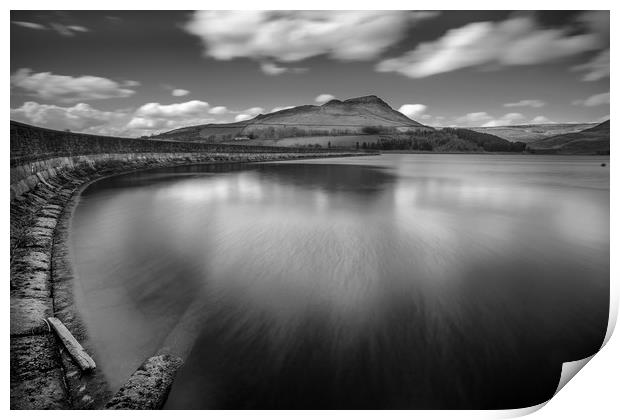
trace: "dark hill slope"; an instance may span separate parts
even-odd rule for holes
[[[486,127],[472,127],[471,130],[483,133],[492,134],[509,141],[528,143],[559,135],[570,133],[575,133],[596,126],[596,123],[550,123],[548,124],[531,124],[508,126]]]
[[[447,131],[455,133],[458,138],[469,142],[479,146],[482,150],[490,152],[522,152],[525,150],[526,144],[522,142],[512,142],[495,135],[487,133],[483,133],[469,129],[459,128],[448,128]]]
[[[572,133],[555,136],[536,141],[529,144],[528,148],[535,153],[583,154],[608,154],[610,149],[610,119],[593,127],[576,133]]]

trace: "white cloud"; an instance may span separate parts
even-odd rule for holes
[[[209,116],[194,116],[170,118],[154,118],[137,116],[133,116],[127,125],[127,131],[132,133],[132,135],[139,135],[152,134],[155,132],[164,132],[184,127],[214,123],[220,123],[224,121],[219,121]]]
[[[336,98],[333,95],[324,93],[319,95],[315,98],[315,102],[322,104]]]
[[[287,72],[288,68],[280,66],[272,62],[265,62],[260,65],[261,69],[265,74],[272,75],[278,75]]]
[[[546,105],[547,104],[543,101],[538,99],[526,99],[516,102],[508,103],[504,104],[504,107],[525,107],[540,108]]]
[[[252,58],[262,63],[263,70],[269,74],[282,74],[287,69],[272,63],[276,61],[290,63],[321,55],[326,55],[337,60],[369,60],[377,57],[389,47],[403,38],[412,21],[429,18],[438,14],[434,12],[366,11],[342,10],[338,11],[244,11],[199,11],[195,13],[185,27],[188,32],[200,38],[203,42],[205,55],[220,60],[229,60],[241,57]]]
[[[172,93],[173,96],[178,97],[185,96],[191,93],[189,91],[185,89],[180,89],[176,88],[178,89],[173,89],[171,93]]]
[[[209,115],[210,107],[207,102],[197,100],[194,100],[182,103],[176,103],[165,105],[158,103],[148,103],[141,106],[135,111],[133,117],[127,126],[132,129],[154,130],[165,129],[172,129],[185,126],[204,124],[214,121]]]
[[[493,117],[486,112],[472,112],[456,118],[455,123],[461,125],[474,126],[478,126],[483,124],[493,119]]]
[[[526,121],[525,117],[519,113],[508,113],[498,118],[495,117],[486,112],[473,112],[456,118],[453,125],[467,127],[489,127],[520,124]]]
[[[583,81],[589,82],[601,80],[610,76],[610,13],[607,9],[600,11],[590,11],[582,13],[578,18],[591,31],[597,34],[602,44],[605,48],[592,58],[590,61],[580,65],[575,66],[570,70],[577,71],[585,71],[581,79]]]
[[[12,23],[22,27],[31,29],[40,30],[47,30],[51,29],[55,31],[60,35],[69,37],[75,35],[75,32],[89,32],[89,29],[83,26],[79,25],[66,25],[58,23],[50,23],[46,26],[47,25],[32,22],[22,21],[12,21]]]
[[[273,62],[263,62],[259,65],[261,69],[265,74],[273,76],[278,75],[285,73],[302,73],[306,71],[306,68],[294,67],[287,67],[281,66]]]
[[[23,68],[15,72],[11,77],[11,86],[17,88],[24,90],[26,93],[33,94],[43,99],[66,103],[90,100],[123,97],[128,97],[134,94],[136,91],[126,88],[136,86],[139,82],[131,81],[120,83],[106,78],[86,75],[76,77],[63,75],[56,75],[49,72],[33,73],[31,69]]]
[[[264,111],[264,109],[260,107],[254,107],[247,109],[240,112],[234,119],[236,122],[248,120],[253,118],[259,114],[262,114]]]
[[[133,115],[128,127],[132,129],[151,130],[170,130],[181,127],[213,123],[229,122],[232,115],[222,121],[214,119],[213,115],[236,114],[233,121],[238,121],[250,119],[264,112],[264,109],[260,107],[254,107],[239,111],[232,111],[224,106],[219,106],[211,107],[207,102],[196,100],[186,102],[164,105],[157,103],[148,103],[138,108]]]
[[[83,26],[77,25],[66,25],[58,23],[52,22],[48,26],[59,34],[66,37],[71,37],[75,35],[74,31],[75,32],[89,32],[89,29]]]
[[[607,10],[596,10],[592,11],[589,11],[582,13],[578,16],[577,21],[585,25],[588,30],[593,33],[596,33],[600,39],[601,43],[605,46],[609,46],[610,40],[610,12]]]
[[[153,118],[133,116],[127,125],[127,131],[133,133],[133,135],[151,134],[157,131],[164,132],[179,128],[218,122],[213,119],[208,117],[202,118],[183,118],[173,119]]]
[[[540,115],[538,116],[537,116],[530,121],[531,124],[551,124],[556,122],[554,121],[553,121],[544,116]]]
[[[70,25],[66,27],[70,30],[78,32],[89,32],[89,29],[83,26],[77,25]]]
[[[494,119],[483,124],[484,127],[490,127],[511,125],[522,124],[527,120],[522,114],[518,113],[508,113],[503,116],[498,118],[499,119]]]
[[[246,114],[239,114],[234,118],[235,122],[237,122],[249,120],[253,118],[253,116]]]
[[[263,108],[259,107],[252,107],[241,112],[244,114],[250,115],[252,118],[259,115],[259,114],[263,114],[265,111]]]
[[[214,106],[216,107],[212,107],[208,112],[211,114],[220,115],[225,114],[231,112],[224,106]]]
[[[241,112],[255,116],[264,112],[264,109],[260,107],[251,107],[253,108],[249,108]]]
[[[412,119],[417,116],[425,112],[427,108],[427,106],[423,104],[404,104],[397,110],[408,117]]]
[[[429,118],[424,118],[426,126],[427,125],[428,125],[436,127],[441,127],[446,126],[446,117],[442,116],[435,116],[427,115],[424,117],[428,117]],[[432,121],[427,121],[431,119],[432,117]]]
[[[128,127],[134,129],[159,129],[165,125],[165,121],[159,119],[134,116],[128,124]]]
[[[608,78],[610,75],[610,50],[606,49],[595,56],[589,62],[572,67],[572,71],[583,71],[587,72],[583,75],[581,80],[589,82],[600,80],[604,78]]]
[[[62,130],[67,129],[74,131],[95,134],[134,137],[172,130],[176,128],[213,123],[224,123],[249,119],[265,111],[260,107],[254,107],[239,111],[233,111],[224,106],[211,107],[207,102],[193,100],[188,102],[168,104],[147,103],[134,109],[124,109],[108,111],[99,110],[84,102],[73,106],[64,106],[41,104],[31,101],[25,103],[19,108],[11,109],[11,119],[39,126]]]
[[[207,113],[209,109],[209,103],[197,100],[194,100],[183,103],[178,103],[166,105],[163,105],[159,103],[148,103],[138,108],[135,115],[158,118],[173,118],[181,116],[184,117],[191,115],[193,116],[198,115],[203,115]]]
[[[506,66],[527,65],[550,62],[566,57],[600,48],[602,42],[599,35],[594,33],[571,34],[569,29],[545,28],[538,27],[535,21],[530,17],[523,16],[510,18],[500,22],[474,22],[448,31],[440,38],[434,41],[424,42],[400,57],[384,60],[377,64],[376,70],[382,72],[397,72],[412,78],[422,78],[437,74],[449,72],[464,68],[487,65]]]
[[[116,24],[114,25],[121,24],[123,21],[124,20],[120,17],[112,15],[108,15],[104,17],[106,18],[105,19],[112,24]]]
[[[20,108],[11,109],[11,119],[39,126],[60,130],[69,129],[73,131],[95,134],[134,137],[150,134],[157,131],[168,131],[176,128],[201,124],[230,122],[232,117],[222,120],[214,118],[213,114],[231,113],[226,107],[209,107],[208,103],[200,101],[191,101],[183,103],[164,105],[157,103],[147,103],[134,110],[128,109],[109,111],[98,110],[85,103],[65,107],[54,105],[40,104],[32,101],[24,103]],[[263,109],[256,107],[245,111],[258,114]]]
[[[610,103],[610,92],[605,92],[607,93],[602,93],[593,95],[585,99],[581,99],[572,101],[572,105],[579,106],[591,107],[598,106],[608,104]]]
[[[22,27],[38,30],[47,30],[47,29],[44,25],[32,22],[20,21],[12,21],[12,23]]]
[[[96,109],[85,103],[79,103],[70,107],[65,107],[53,105],[41,104],[31,101],[27,101],[19,108],[11,109],[11,119],[13,119],[39,126],[60,130],[69,129],[73,131],[88,131],[92,132],[95,128],[101,129],[102,127],[114,125],[118,126],[122,126],[122,120],[126,117],[127,113],[120,111],[103,111]]]
[[[283,110],[294,108],[294,106],[285,106],[281,107],[274,107],[270,112],[272,113],[277,112]]]

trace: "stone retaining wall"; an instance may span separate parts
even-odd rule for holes
[[[11,121],[10,126],[10,145],[11,167],[23,165],[35,161],[43,161],[51,158],[107,154],[182,153],[292,153],[306,153],[309,149],[235,144],[224,144],[141,139],[102,136],[53,130],[37,127],[22,123]]]

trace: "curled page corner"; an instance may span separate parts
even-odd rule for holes
[[[508,410],[502,410],[496,418],[513,418],[522,417],[533,413],[543,408],[583,367],[594,357],[596,353],[583,359],[563,363],[559,382],[552,398],[539,404],[528,407]]]
[[[600,349],[593,354],[587,357],[582,359],[563,363],[560,378],[556,389],[552,398],[539,404],[528,407],[505,410],[498,410],[495,414],[494,418],[513,418],[522,417],[533,413],[543,408],[591,359],[607,344],[615,328],[617,320],[617,315],[618,301],[612,298],[608,324],[606,334]]]
[[[562,368],[560,379],[557,387],[554,393],[554,397],[581,369],[596,355],[596,353],[590,356],[579,360],[567,362],[563,363]]]
[[[617,293],[614,293],[613,286],[613,282],[610,288],[611,301],[610,302],[610,310],[607,328],[606,334],[602,344],[601,349],[607,344],[612,335],[616,325],[618,312],[618,302],[619,298]]]
[[[545,406],[550,400],[548,400],[541,403],[532,406],[521,408],[514,409],[500,410],[497,412],[489,412],[489,418],[500,418],[505,419],[521,417],[526,416],[535,412],[539,410]]]
[[[590,356],[582,359],[563,363],[562,367],[561,376],[557,387],[554,396],[604,347],[610,339],[616,326],[618,310],[618,295],[613,292],[613,282],[610,286],[610,308],[606,334],[600,349]]]

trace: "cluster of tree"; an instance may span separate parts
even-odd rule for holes
[[[391,128],[392,127],[374,126],[364,126],[360,131],[364,134],[372,135],[383,134],[390,134]]]
[[[483,150],[491,152],[523,152],[526,148],[526,144],[522,142],[510,142],[497,136],[461,128],[447,128],[442,131],[454,133],[458,138],[472,142],[481,147]]]
[[[422,130],[416,131],[412,134],[400,133],[396,135],[387,135],[381,136],[376,142],[362,142],[360,146],[362,149],[393,150],[436,151],[443,152],[457,151],[464,152],[480,151],[497,152],[524,152],[526,144],[519,142],[513,143],[495,136],[464,129],[449,129],[426,131]]]
[[[403,127],[385,126],[364,126],[361,130],[361,134],[376,135],[392,135],[403,134],[410,135],[429,134],[434,132],[435,130],[428,128],[423,127],[419,128],[411,128],[403,129]]]
[[[432,143],[426,140],[421,139],[393,138],[381,138],[375,142],[368,142],[356,143],[356,148],[378,150],[409,150],[432,151],[433,147]]]
[[[378,134],[395,136],[400,135],[412,135],[429,134],[435,131],[429,128],[411,128],[403,131],[396,127],[376,126],[366,126],[359,128],[314,128],[302,125],[298,126],[275,125],[269,126],[252,125],[238,132],[222,133],[211,134],[206,137],[207,142],[230,141],[237,137],[246,137],[249,139],[276,140],[284,138],[307,137],[330,137],[361,134],[376,135]]]
[[[343,128],[322,129],[318,128],[305,128],[294,126],[269,126],[267,127],[252,127],[245,130],[240,134],[250,138],[251,139],[276,139],[296,137],[315,137],[338,136],[355,134],[351,130]]]

